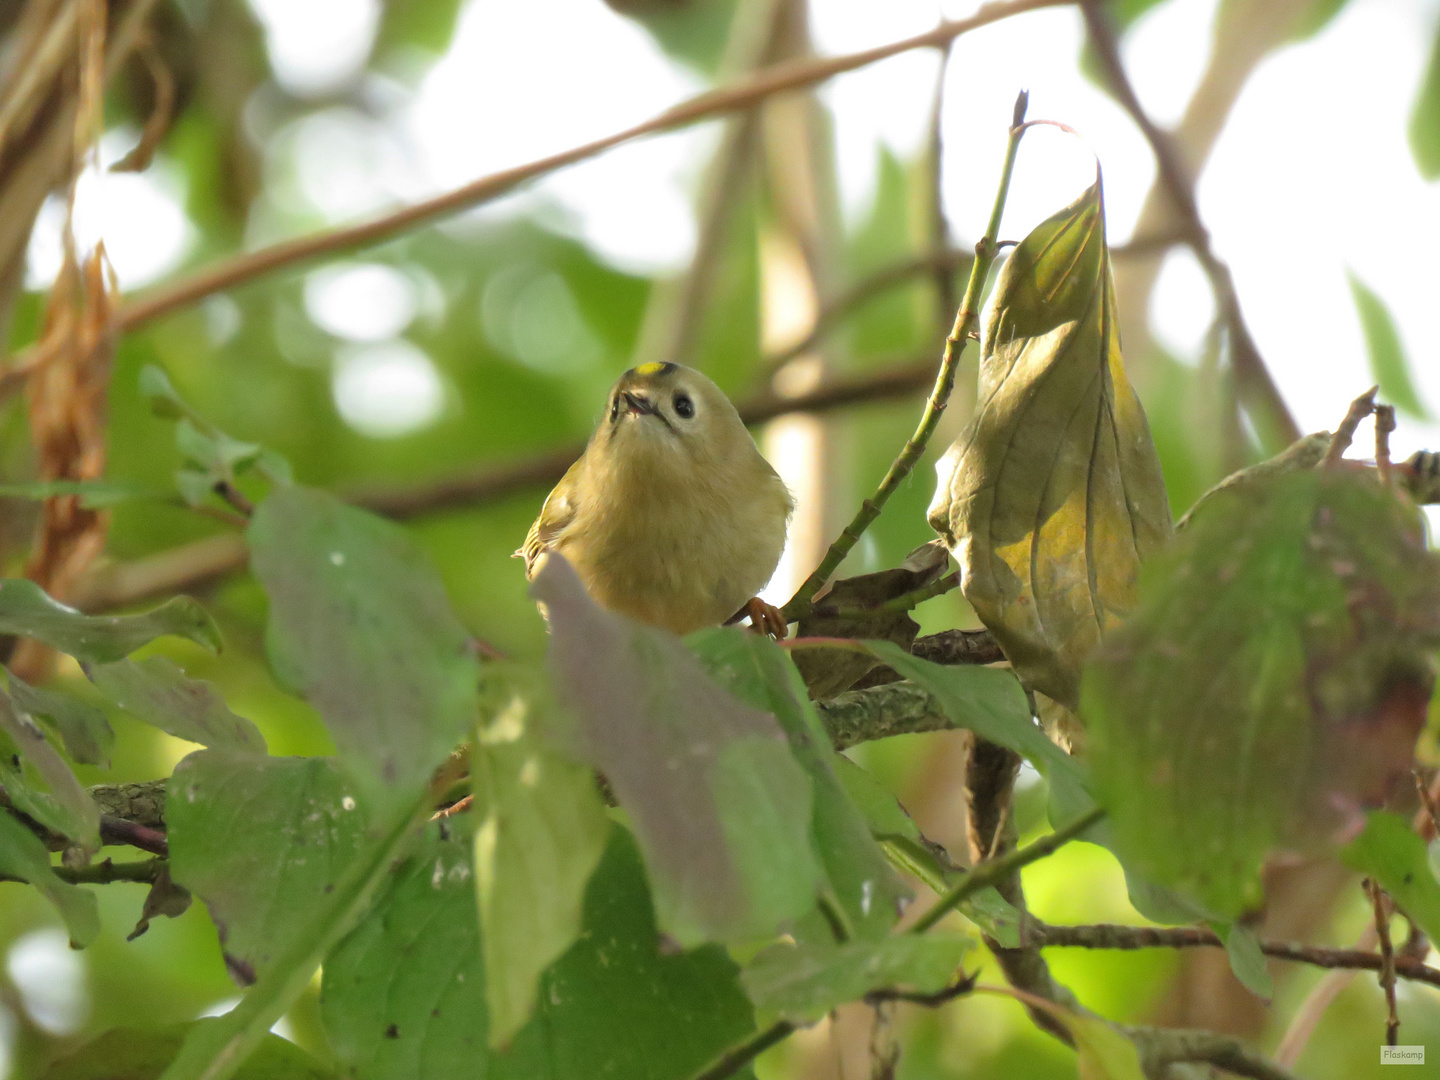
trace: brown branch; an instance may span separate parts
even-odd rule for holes
[[[926,33],[871,49],[835,57],[788,61],[769,66],[731,85],[697,95],[644,122],[550,156],[486,176],[454,190],[368,222],[309,235],[230,258],[172,284],[154,290],[116,312],[117,328],[126,331],[174,310],[277,269],[383,240],[413,227],[497,198],[524,183],[643,136],[670,131],[707,119],[745,110],[776,94],[806,87],[911,50],[941,46],[972,30],[1024,12],[1065,4],[1072,0],[998,0],[982,7],[970,18],[944,22]]]
[[[988,630],[949,630],[916,639],[911,650],[914,655],[935,663],[951,665],[968,664],[988,664],[1003,661],[1005,657],[1003,651]]]
[[[1196,202],[1194,181],[1169,134],[1158,127],[1145,112],[1123,67],[1116,34],[1102,0],[1080,0],[1089,36],[1114,96],[1140,129],[1153,151],[1160,180],[1183,220],[1187,241],[1206,273],[1227,326],[1232,364],[1237,382],[1258,425],[1270,427],[1269,436],[1280,445],[1291,445],[1301,434],[1260,355],[1244,319],[1230,268],[1215,254]]]
[[[1395,955],[1389,927],[1392,912],[1388,897],[1378,883],[1371,879],[1366,879],[1364,885],[1372,906],[1374,922],[1379,950],[1380,964],[1378,978],[1387,1006],[1386,1045],[1393,1046],[1398,1044],[1399,1021],[1397,1012]]]
[[[1126,951],[1151,948],[1225,947],[1218,936],[1208,929],[1196,927],[1136,927],[1113,924],[1055,926],[1031,919],[1024,928],[1040,947],[1072,947]],[[1278,959],[1326,969],[1381,970],[1383,962],[1381,954],[1362,950],[1311,946],[1288,942],[1260,940],[1262,954]],[[1411,957],[1395,956],[1395,972],[1399,977],[1440,987],[1440,971]]]

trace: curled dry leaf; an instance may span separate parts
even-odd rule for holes
[[[47,361],[33,369],[27,384],[30,429],[41,482],[98,481],[105,471],[107,398],[115,340],[110,318],[117,286],[102,243],[80,265],[70,248],[46,308],[43,340]],[[67,599],[80,575],[103,549],[109,526],[109,511],[88,507],[80,495],[57,495],[44,502],[25,575],[58,599]],[[12,657],[11,668],[30,682],[43,682],[53,661],[53,651],[31,640],[22,641]]]
[[[1342,467],[1274,473],[1224,491],[1207,502],[1172,550],[1147,569],[1140,607],[1102,646],[1086,669],[1082,705],[1095,781],[1128,868],[1187,897],[1221,918],[1232,918],[1258,901],[1258,868],[1274,846],[1313,846],[1358,823],[1360,808],[1379,804],[1408,775],[1434,681],[1434,651],[1440,644],[1440,558],[1426,549],[1422,519],[1412,503],[1382,483],[1373,469]]]
[[[937,467],[939,481],[928,519],[961,563],[963,592],[1026,684],[1072,709],[1078,698],[1081,665],[1104,633],[1133,607],[1140,563],[1169,539],[1173,529],[1160,468],[1143,411],[1125,376],[1121,358],[1099,180],[1078,200],[1037,227],[1013,252],[998,281],[983,333],[979,403],[972,419]]]

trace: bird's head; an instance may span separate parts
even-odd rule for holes
[[[648,458],[658,464],[668,458],[677,463],[718,463],[734,459],[751,439],[732,403],[711,380],[699,372],[677,364],[656,362],[641,365],[625,372],[612,387],[600,433],[605,449],[626,459]]]

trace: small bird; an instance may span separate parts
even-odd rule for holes
[[[682,365],[654,362],[627,370],[611,388],[605,415],[580,458],[552,490],[517,556],[524,557],[527,577],[533,577],[543,551],[554,550],[571,562],[592,598],[603,607],[679,634],[725,622],[745,611],[755,627],[783,639],[787,627],[779,611],[754,596],[771,577],[782,553],[793,501],[786,486],[760,452],[732,403],[708,377]]]

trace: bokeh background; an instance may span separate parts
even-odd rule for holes
[[[669,357],[702,367],[739,401],[937,359],[964,277],[932,253],[972,246],[990,209],[1015,91],[1030,88],[1030,115],[1067,122],[1082,138],[1042,128],[1025,137],[1001,235],[1014,240],[1080,193],[1102,163],[1128,368],[1147,409],[1177,513],[1225,473],[1272,450],[1237,402],[1210,285],[1156,186],[1156,161],[1135,123],[1101,87],[1079,10],[1064,6],[1023,15],[959,38],[948,56],[920,49],[776,100],[758,112],[628,144],[481,207],[328,261],[280,270],[146,325],[120,341],[110,395],[110,477],[149,490],[165,489],[178,462],[169,425],[150,416],[136,389],[142,365],[163,364],[182,393],[227,432],[281,450],[304,482],[341,490],[400,490],[525,460],[585,438],[613,378],[635,362]],[[628,125],[766,62],[860,50],[923,31],[976,5],[905,0],[163,0],[155,42],[176,89],[176,113],[151,166],[140,174],[107,171],[137,142],[156,95],[143,66],[121,71],[108,94],[99,165],[79,181],[74,224],[82,249],[102,238],[127,295],[238,251],[373,216]],[[1175,132],[1217,254],[1229,264],[1253,338],[1302,431],[1333,427],[1378,366],[1402,413],[1395,454],[1440,447],[1436,250],[1440,250],[1440,1],[1422,0],[1118,0],[1123,62],[1150,117]],[[31,890],[0,883],[0,1077],[31,1077],[57,1052],[115,1024],[163,1025],[225,1010],[237,1000],[200,907],[126,944],[144,893],[130,884],[100,888],[106,935],[86,953],[70,952],[55,918]],[[1030,1025],[1014,1002],[978,996],[933,1012],[900,1009],[876,1030],[869,1009],[848,1009],[760,1059],[761,1080],[869,1077],[870,1040],[901,1039],[900,1078],[1073,1078],[1074,1055]],[[1253,1036],[1272,1051],[1321,973],[1276,966],[1277,999],[1267,1007],[1238,986],[1219,954],[1048,952],[1056,975],[1108,1018],[1213,1027]],[[791,547],[767,595],[782,602],[880,475],[913,426],[921,398],[914,395],[772,421],[756,435],[800,499]],[[516,656],[539,656],[544,634],[512,558],[547,489],[535,484],[424,509],[407,520],[440,566],[462,619],[477,636]],[[274,753],[324,753],[327,737],[309,708],[276,688],[262,662],[263,595],[246,575],[194,583],[223,624],[229,648],[219,660],[173,643],[163,647],[260,725]],[[957,735],[902,737],[859,752],[934,837],[964,853],[963,742]],[[1357,881],[1333,867],[1294,864],[1273,871],[1266,935],[1350,945],[1368,918]],[[1024,874],[1031,907],[1049,921],[1137,921],[1109,853],[1075,844]],[[1328,1011],[1297,1069],[1316,1080],[1374,1076],[1384,1008],[1372,978],[1355,978]],[[973,347],[950,413],[928,456],[846,565],[852,573],[892,566],[931,535],[924,521],[937,453],[954,437],[973,400]],[[116,507],[105,565],[162,569],[219,526],[154,500]],[[39,209],[9,314],[12,350],[32,342],[60,258],[65,199],[55,194]],[[164,777],[191,747],[119,716],[115,771],[80,770],[87,782]],[[23,482],[35,471],[22,402],[0,410],[0,481]],[[1440,1044],[1440,995],[1401,982],[1402,1042]],[[35,517],[33,503],[0,501],[0,558],[18,574]],[[325,1058],[313,990],[278,1030]],[[927,632],[974,622],[954,593],[919,609]],[[1043,794],[1030,774],[1018,808],[1022,830],[1042,828]],[[0,79],[13,79],[24,58],[0,50]],[[0,34],[13,30],[19,2],[0,6]],[[56,676],[84,694],[78,671]]]

